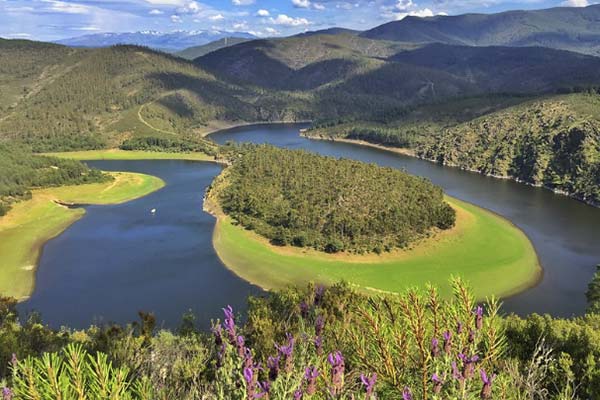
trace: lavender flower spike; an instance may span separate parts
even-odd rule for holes
[[[337,351],[328,355],[328,362],[332,365],[331,376],[332,387],[331,390],[334,396],[340,393],[344,385],[345,362],[341,352]]]
[[[481,378],[483,382],[483,386],[480,393],[480,398],[483,400],[491,399],[492,395],[492,385],[494,378],[495,380],[495,375],[489,376],[486,373],[482,368],[480,371]]]
[[[433,358],[436,358],[439,354],[439,341],[437,338],[433,338],[431,342],[431,354]]]
[[[297,389],[294,393],[294,400],[301,400],[303,396],[303,393],[301,389]]]
[[[443,333],[444,348],[444,352],[447,354],[450,354],[452,345],[452,333],[449,331],[447,331]]]
[[[316,367],[307,367],[305,371],[305,375],[304,377],[307,382],[306,393],[307,395],[311,395],[315,394],[317,389],[316,385],[316,381],[319,375],[319,373]]]
[[[440,393],[442,389],[443,383],[442,379],[435,373],[434,373],[431,380],[432,380],[433,384],[433,390],[434,394],[438,394]]]
[[[364,385],[366,394],[366,398],[369,399],[372,395],[373,397],[374,389],[377,379],[377,375],[378,374],[374,373],[369,377],[368,377],[363,374],[362,373],[360,378],[363,385]]]
[[[413,397],[411,392],[409,388],[406,386],[403,391],[402,397],[403,395],[403,400],[413,400]]]
[[[477,306],[476,310],[475,311],[475,322],[476,328],[477,330],[481,330],[483,326],[483,309],[481,306]]]
[[[13,394],[11,390],[9,388],[5,387],[2,390],[2,400],[12,400],[13,396]]]

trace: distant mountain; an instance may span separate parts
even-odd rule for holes
[[[219,50],[195,60],[196,64],[226,81],[278,90],[297,90],[333,94],[327,98],[337,101],[346,96],[366,95],[383,98],[388,97],[408,103],[436,100],[444,97],[491,93],[513,93],[526,94],[568,90],[600,84],[600,58],[567,51],[538,47],[476,47],[449,45],[436,43],[417,47],[397,42],[374,40],[359,36],[346,34],[329,35],[325,34],[251,41]],[[341,90],[347,95],[338,95]]]
[[[566,7],[529,11],[512,11],[494,14],[468,14],[456,16],[438,16],[426,18],[408,17],[400,21],[391,22],[362,33],[361,36],[372,39],[387,40],[409,43],[441,43],[457,45],[478,46],[539,46],[573,51],[594,55],[600,55],[600,4],[586,7]]]
[[[214,51],[227,47],[246,42],[253,39],[246,38],[234,37],[227,37],[202,45],[198,46],[194,46],[181,51],[174,53],[176,55],[180,57],[185,59],[192,60],[205,55]]]
[[[72,47],[81,47],[94,48],[107,47],[119,44],[123,44],[144,46],[164,51],[173,52],[180,51],[190,47],[204,45],[228,37],[233,37],[249,39],[256,38],[252,34],[241,32],[201,31],[178,31],[170,32],[146,31],[126,33],[104,33],[92,34],[56,41],[56,43]]]

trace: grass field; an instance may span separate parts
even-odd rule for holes
[[[202,153],[171,153],[163,152],[141,151],[128,151],[116,149],[110,149],[106,150],[99,150],[83,151],[69,152],[47,153],[45,155],[78,160],[152,160],[171,159],[197,161],[214,161],[213,157]]]
[[[332,255],[290,247],[275,247],[256,234],[232,223],[229,218],[219,214],[213,237],[214,246],[223,263],[243,279],[267,289],[276,289],[291,284],[303,284],[310,282],[330,283],[344,280],[354,286],[370,290],[390,292],[401,292],[407,287],[432,283],[439,287],[444,295],[450,294],[449,277],[460,276],[472,285],[476,296],[481,299],[491,295],[506,296],[520,291],[536,283],[542,273],[535,250],[526,235],[508,221],[488,211],[464,202],[451,198],[447,199],[457,211],[457,226],[449,231],[441,232],[409,249],[379,256]]]
[[[85,210],[81,208],[70,209],[60,205],[56,202],[86,204],[117,204],[141,197],[163,187],[164,183],[161,179],[148,175],[129,173],[113,173],[116,179],[112,182],[35,190],[31,200],[17,203],[7,215],[0,218],[0,253],[2,257],[0,264],[0,295],[13,297],[22,300],[31,295],[35,282],[35,270],[42,246],[45,242],[61,233],[85,214]]]

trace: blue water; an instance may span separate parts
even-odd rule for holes
[[[19,305],[21,313],[36,309],[51,326],[65,325],[80,328],[96,322],[126,323],[135,320],[139,310],[155,313],[161,326],[176,328],[184,311],[193,310],[201,327],[207,327],[211,318],[220,316],[220,308],[228,304],[244,311],[248,294],[261,295],[261,290],[240,279],[225,268],[216,255],[212,246],[213,217],[202,211],[202,199],[206,188],[222,168],[212,163],[177,161],[93,161],[88,165],[105,170],[141,172],[158,176],[166,181],[166,187],[148,196],[122,205],[86,207],[87,214],[58,237],[48,242],[44,247],[37,273],[37,285],[31,299]],[[528,235],[535,247],[544,270],[543,279],[537,286],[504,301],[506,311],[524,314],[535,312],[566,316],[585,312],[585,290],[600,260],[600,210],[545,190],[447,167],[381,150],[344,143],[310,140],[299,136],[300,125],[266,125],[240,128],[213,134],[212,138],[220,144],[230,140],[253,142],[306,150],[337,157],[345,157],[401,169],[428,178],[453,196],[492,210],[512,221]],[[150,212],[152,208],[158,209],[154,216]]]

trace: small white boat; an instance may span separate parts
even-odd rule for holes
[[[150,210],[151,214],[154,214],[152,215],[156,214],[156,210],[154,207],[152,210],[151,208],[151,212]]]

